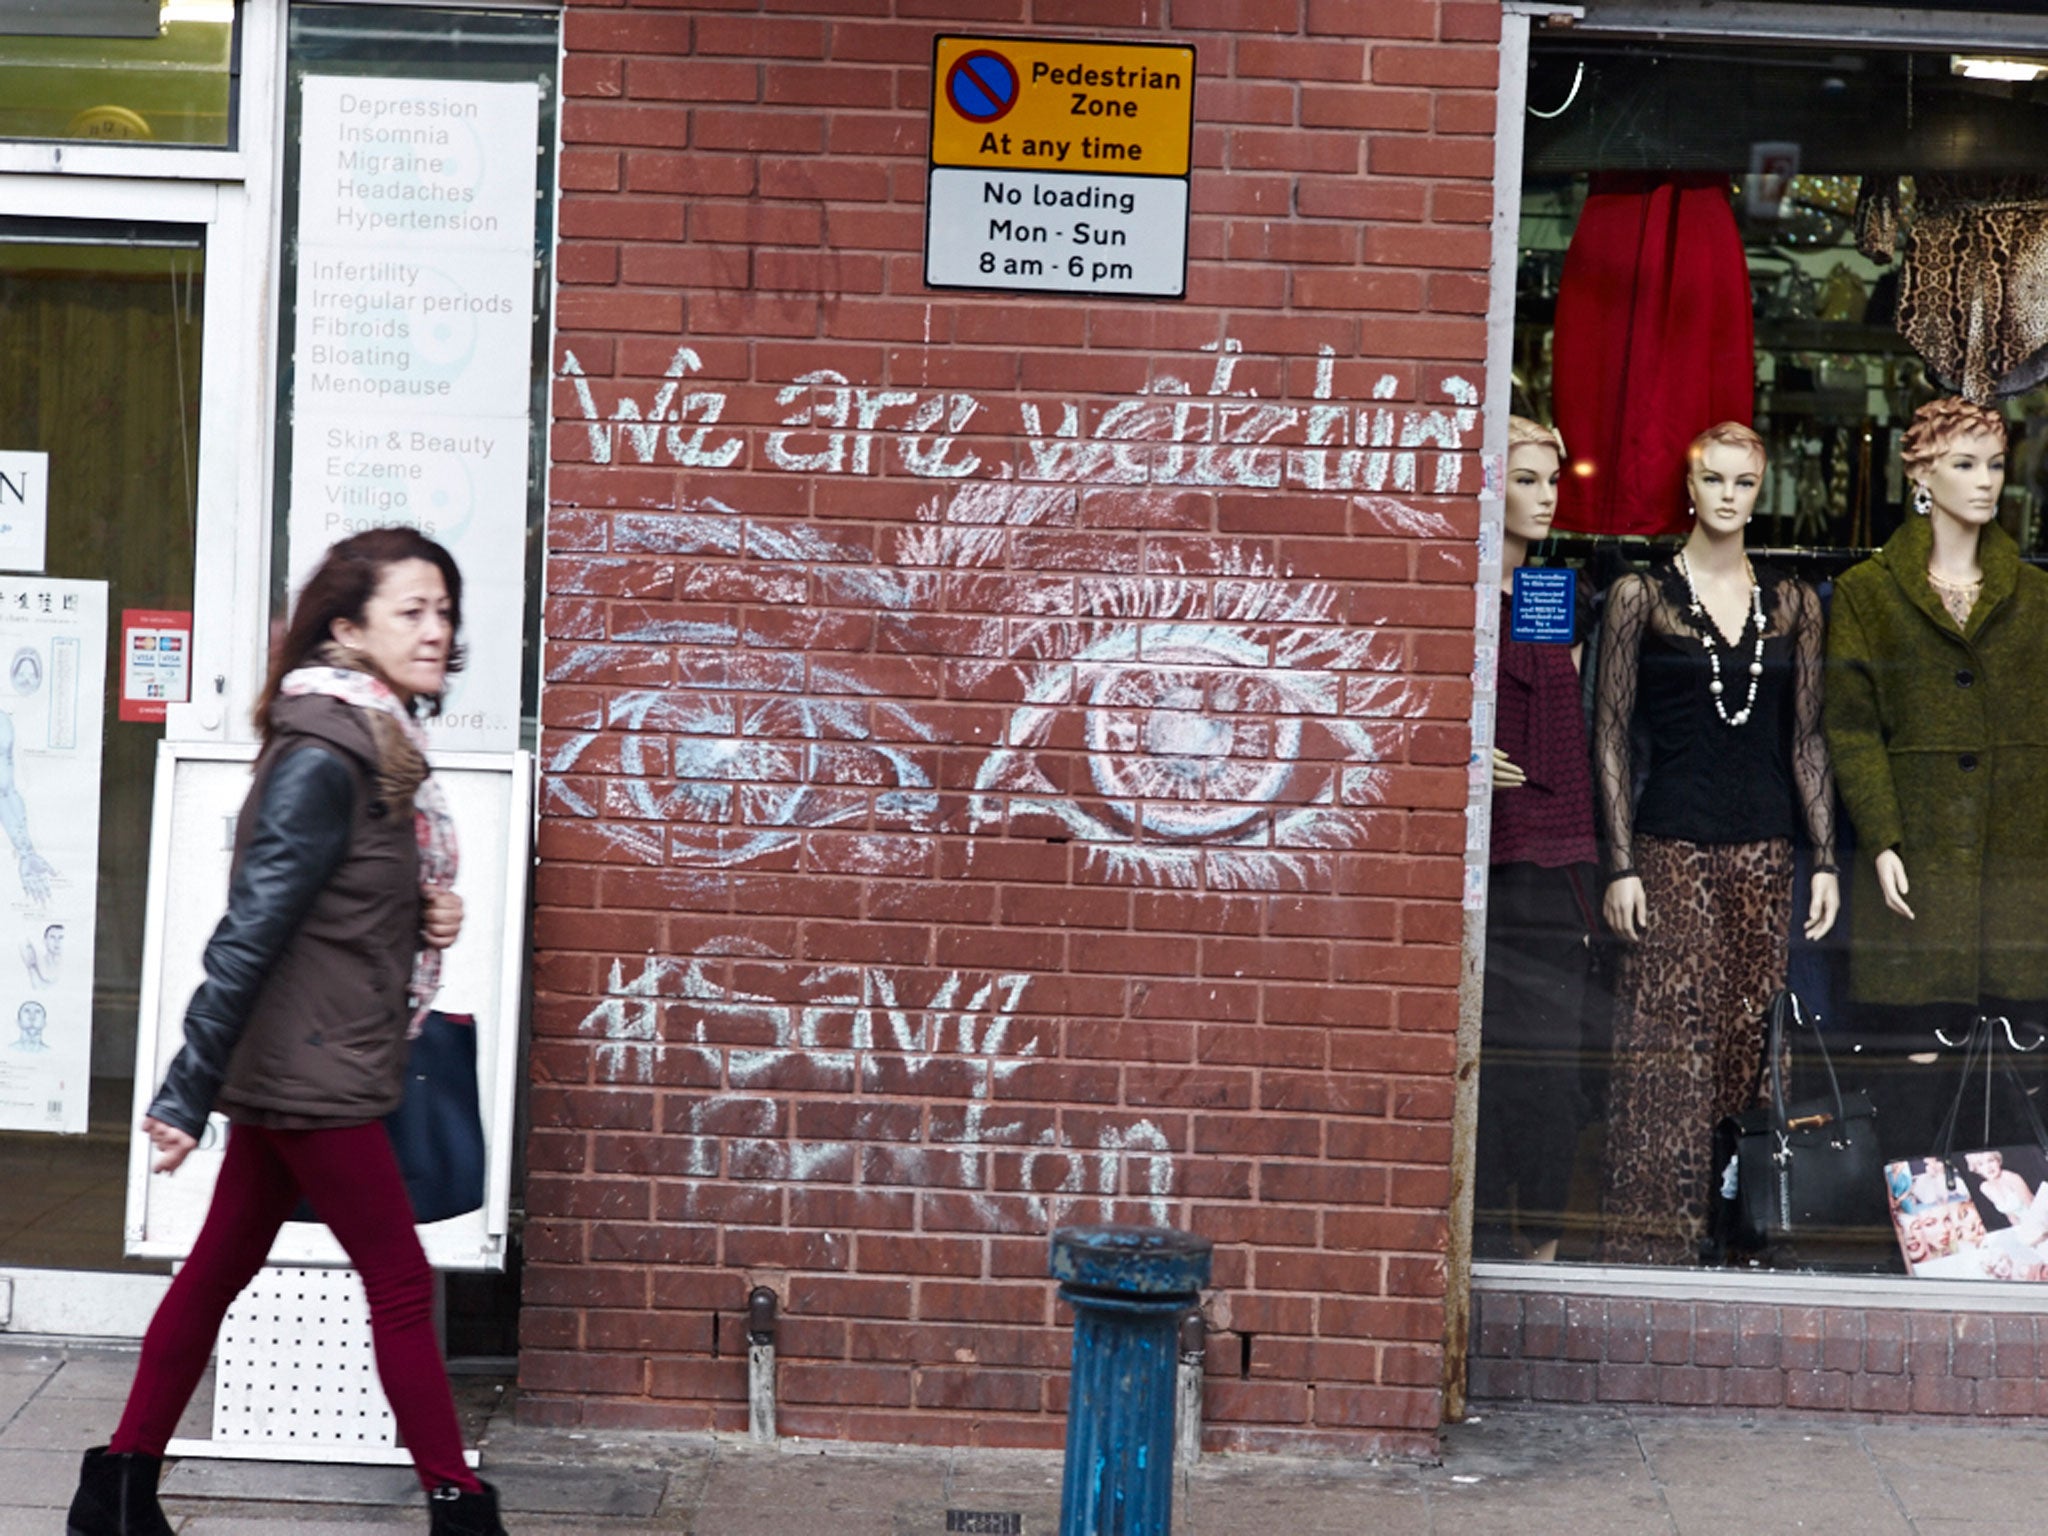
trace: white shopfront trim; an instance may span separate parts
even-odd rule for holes
[[[241,33],[234,146],[222,148],[0,140],[0,217],[198,226],[205,232],[204,307],[194,551],[191,703],[170,706],[165,740],[192,755],[245,753],[257,740],[251,716],[265,673],[271,616],[281,268],[288,0],[237,0]],[[169,1283],[168,1275],[0,1266],[0,1335],[139,1339]],[[521,1042],[526,953],[523,905],[505,926],[501,984],[508,1027]],[[518,11],[560,15],[560,0],[336,0],[370,9],[403,3],[407,9]],[[536,819],[527,754],[514,751],[495,764],[514,778],[517,825],[507,845],[524,861]],[[490,1226],[502,1248],[513,1190],[509,1157],[490,1169]],[[501,1086],[497,1113],[510,1126],[512,1089]],[[524,893],[524,863],[513,886]]]

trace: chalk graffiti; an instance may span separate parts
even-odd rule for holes
[[[1419,490],[1423,453],[1433,454],[1431,490],[1438,495],[1457,491],[1467,444],[1478,425],[1479,390],[1460,375],[1441,382],[1449,407],[1396,409],[1391,403],[1401,381],[1389,372],[1374,382],[1371,405],[1335,401],[1335,349],[1319,348],[1311,406],[1265,401],[1235,381],[1243,346],[1229,338],[1202,348],[1215,356],[1206,392],[1199,396],[1179,374],[1160,374],[1139,396],[1111,406],[1085,432],[1082,402],[1060,401],[1050,419],[1042,402],[1018,399],[1012,423],[970,392],[903,389],[859,383],[832,369],[809,370],[778,390],[774,403],[787,412],[763,441],[771,465],[795,473],[866,476],[890,467],[917,478],[947,480],[979,475],[1029,483],[1191,486],[1381,492]],[[730,392],[714,388],[683,390],[683,382],[704,369],[699,353],[679,346],[647,406],[621,389],[607,415],[577,354],[565,350],[559,374],[572,387],[593,464],[611,464],[624,454],[642,465],[662,459],[688,468],[726,468],[738,461],[746,442],[736,430],[712,436],[729,409]],[[960,444],[961,433],[978,420],[983,435],[1021,442],[1021,452],[994,464]]]
[[[1009,572],[1015,532],[1073,526],[1072,482],[1129,486],[1139,508],[1168,485],[1277,485],[1280,440],[1298,431],[1314,444],[1365,443],[1300,459],[1288,474],[1323,489],[1347,489],[1382,527],[1419,538],[1448,534],[1444,516],[1372,489],[1414,487],[1423,446],[1440,448],[1435,488],[1456,485],[1459,449],[1476,424],[1476,392],[1459,377],[1444,381],[1451,409],[1403,412],[1336,404],[1330,349],[1316,359],[1315,403],[1304,410],[1259,401],[1238,385],[1239,345],[1216,345],[1204,396],[1172,373],[1105,412],[1084,437],[1075,404],[1045,433],[1036,402],[1022,402],[1022,458],[922,502],[911,525],[885,530],[874,547],[811,527],[767,524],[714,499],[664,512],[620,514],[613,548],[735,556],[789,608],[854,606],[898,614],[947,613],[956,637],[949,647],[966,686],[995,682],[1019,701],[998,742],[955,742],[912,703],[881,702],[860,668],[822,655],[804,660],[745,620],[651,620],[551,656],[550,676],[565,681],[608,659],[619,642],[726,648],[705,687],[744,687],[669,707],[642,690],[615,700],[608,728],[662,707],[676,736],[669,784],[632,783],[599,802],[568,787],[550,791],[550,806],[569,815],[671,821],[670,862],[738,868],[787,851],[808,831],[882,826],[892,833],[941,830],[938,786],[914,746],[988,748],[975,773],[964,830],[989,834],[1041,816],[1084,845],[1084,871],[1096,878],[1188,888],[1281,889],[1314,883],[1329,852],[1357,845],[1359,808],[1377,800],[1387,725],[1418,713],[1417,695],[1395,674],[1400,652],[1347,621],[1333,586],[1290,578],[1260,546],[1213,541],[1201,568],[1085,579],[1063,613],[1042,588],[1011,582],[1022,599],[1002,617],[962,615],[945,604],[944,572]],[[768,440],[771,461],[823,474],[866,474],[913,429],[935,433],[900,463],[971,467],[950,435],[988,411],[969,396],[867,387],[820,369],[783,388],[777,404],[809,403]],[[606,423],[572,354],[564,359],[600,463],[618,440],[637,458],[724,451],[693,436],[675,445],[655,429],[697,398],[680,387],[702,362],[684,346],[648,410],[622,396]],[[1067,709],[1081,715],[1086,792],[1063,788],[1043,761]],[[550,768],[570,775],[595,732],[565,744]],[[725,406],[699,401],[690,420],[713,423]]]
[[[988,1230],[1043,1228],[1092,1201],[1099,1220],[1116,1220],[1118,1201],[1130,1202],[1156,1224],[1170,1224],[1176,1172],[1171,1146],[1157,1125],[1145,1118],[1096,1126],[1092,1144],[1077,1147],[1064,1126],[1030,1123],[1023,1102],[996,1100],[997,1089],[1046,1048],[1042,1034],[1018,1021],[1030,974],[947,972],[927,981],[883,967],[781,965],[763,945],[736,934],[710,942],[689,958],[650,957],[630,977],[622,961],[611,963],[605,996],[579,1021],[578,1034],[594,1040],[600,1082],[652,1085],[672,1052],[693,1052],[709,1064],[724,1050],[724,1086],[689,1104],[682,1129],[705,1153],[703,1177],[719,1175],[711,1147],[718,1135],[773,1142],[780,1152],[749,1148],[749,1174],[763,1176],[761,1158],[772,1160],[772,1176],[795,1182],[848,1179],[847,1142],[777,1138],[780,1114],[771,1084],[799,1058],[805,1072],[910,1093],[929,1092],[941,1073],[967,1104],[941,1145],[921,1144],[922,1129],[896,1130],[895,1178],[908,1185],[962,1191]],[[803,1002],[792,1002],[718,980],[711,971],[726,956],[746,957],[776,973]],[[997,1175],[991,1155],[1018,1151],[1014,1178]],[[760,1041],[744,1047],[723,1044],[738,1036]]]
[[[1399,407],[1395,375],[1378,378],[1366,403],[1338,401],[1333,351],[1316,357],[1312,399],[1296,405],[1257,398],[1236,341],[1212,345],[1202,388],[1169,371],[1107,408],[1076,400],[985,402],[971,393],[872,385],[820,368],[774,390],[777,425],[759,441],[767,466],[825,477],[909,476],[920,499],[905,521],[860,528],[770,522],[713,499],[615,515],[603,554],[556,556],[567,585],[604,583],[650,561],[701,611],[633,616],[608,632],[563,639],[548,657],[551,680],[599,676],[621,656],[670,648],[675,685],[611,689],[550,746],[547,814],[589,822],[615,858],[664,868],[664,879],[716,881],[742,869],[795,868],[827,844],[835,872],[886,876],[913,870],[934,833],[964,836],[969,878],[1002,840],[1072,842],[1075,879],[1184,889],[1273,891],[1327,887],[1335,855],[1362,846],[1400,736],[1428,699],[1402,672],[1403,646],[1349,618],[1338,586],[1295,574],[1258,538],[1204,538],[1195,568],[1161,540],[1138,567],[1041,578],[1019,541],[1085,538],[1076,486],[1138,528],[1157,526],[1180,487],[1296,488],[1343,496],[1360,522],[1417,541],[1451,535],[1447,517],[1402,496],[1459,490],[1477,419],[1478,392],[1462,377],[1442,380],[1443,406]],[[692,1176],[938,1188],[967,1201],[985,1231],[1040,1230],[1077,1209],[1168,1224],[1181,1183],[1172,1142],[1157,1121],[1132,1113],[1069,1117],[1020,1091],[1059,1041],[1023,1009],[1031,974],[797,962],[735,932],[682,957],[612,962],[606,989],[577,1025],[607,1085],[708,1083],[669,1126],[691,1142]],[[647,403],[613,390],[608,410],[572,352],[561,363],[593,461],[730,468],[745,449],[728,392],[707,386],[699,353],[682,346]],[[910,638],[898,652],[926,681],[912,689],[874,657],[806,646],[804,624],[853,613],[883,632],[941,620],[943,639]],[[788,1108],[842,1097],[856,1132],[806,1137]],[[952,703],[1003,699],[964,734]]]

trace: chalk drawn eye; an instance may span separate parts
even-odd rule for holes
[[[1089,774],[1110,815],[1164,838],[1183,841],[1226,838],[1258,820],[1284,791],[1298,764],[1302,732],[1298,700],[1285,686],[1243,670],[1261,667],[1265,652],[1237,635],[1211,630],[1155,635],[1141,663],[1099,669],[1087,690],[1084,720]]]
[[[1090,846],[1090,858],[1108,878],[1175,886],[1290,889],[1309,882],[1319,853],[1359,844],[1357,804],[1371,798],[1379,751],[1370,729],[1344,716],[1342,662],[1357,665],[1360,641],[1320,625],[1283,631],[1223,624],[1141,623],[1118,628],[1069,650],[1067,658],[1027,667],[1026,701],[1008,720],[1004,747],[989,756],[977,775],[970,822],[978,831],[999,824],[1016,831],[1042,816]],[[1079,625],[1038,630],[1035,649],[1057,654]],[[1321,594],[1312,589],[1288,616],[1326,620]],[[1071,773],[1070,720],[1077,715],[1083,774]]]

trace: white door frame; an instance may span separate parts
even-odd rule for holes
[[[278,221],[285,0],[243,0],[238,146],[228,149],[0,143],[0,216],[196,225],[205,229],[204,298],[193,592],[193,702],[170,708],[166,735],[180,741],[251,742],[250,714],[263,679],[269,611]],[[138,1339],[169,1282],[163,1275],[18,1267],[0,1269],[0,1333]]]

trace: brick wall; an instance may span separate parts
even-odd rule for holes
[[[1658,1301],[1533,1293],[1503,1288],[1476,1291],[1469,1392],[1473,1401],[1612,1403],[1989,1419],[2048,1417],[2048,1385],[2039,1366],[2048,1359],[2048,1321],[2026,1313],[1996,1314],[1873,1307]]]
[[[783,1301],[781,1428],[809,1436],[1057,1444],[1068,1337],[1044,1268],[1053,1223],[1171,1221],[1214,1239],[1209,1443],[1427,1449],[1439,1417],[1474,595],[1497,3],[1474,0],[703,0],[679,5],[570,4],[567,43],[522,1378],[526,1413],[546,1423],[731,1429],[744,1424],[742,1298],[767,1283]],[[919,281],[930,57],[938,29],[1192,43],[1199,53],[1189,291],[1184,303],[931,293]]]

